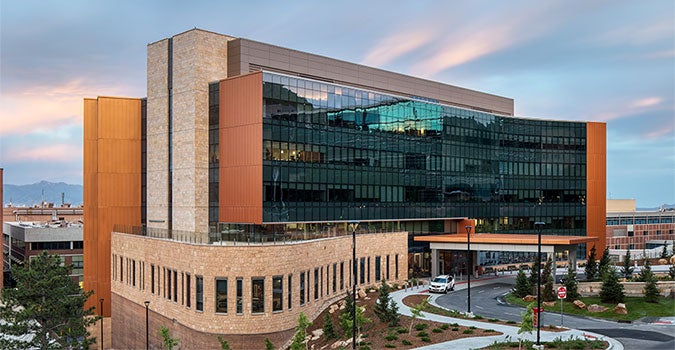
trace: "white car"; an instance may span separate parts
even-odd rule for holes
[[[445,275],[439,275],[431,280],[429,288],[430,293],[431,292],[446,293],[454,290],[455,282],[453,276]]]

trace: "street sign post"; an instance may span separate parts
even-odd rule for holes
[[[561,310],[560,308],[561,322],[561,328],[563,325],[563,301],[566,297],[566,293],[567,291],[565,286],[560,286],[559,288],[558,286],[557,293],[558,297],[560,300],[560,304]]]

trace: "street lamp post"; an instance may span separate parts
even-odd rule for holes
[[[146,313],[146,350],[149,350],[149,311],[148,306],[149,308],[150,301],[144,301]]]
[[[538,236],[538,251],[537,260],[536,260],[538,264],[537,269],[538,273],[537,284],[537,313],[537,348],[541,350],[540,339],[540,328],[542,315],[541,310],[541,264],[541,233],[544,222],[535,222],[535,227],[537,228]]]
[[[101,349],[103,350],[104,348],[104,336],[103,317],[103,305],[104,299],[102,298],[100,298],[100,318],[101,316],[100,325],[100,329]]]
[[[352,230],[352,257],[353,293],[352,297],[353,297],[352,320],[352,349],[356,349],[356,292],[357,278],[356,245],[356,237],[355,232],[358,227],[359,223],[358,221],[350,221],[349,225]]]
[[[465,226],[467,234],[467,257],[468,261],[467,270],[467,278],[468,276],[467,285],[467,314],[471,314],[471,307],[470,290],[470,286],[472,270],[472,256],[470,246],[470,235],[472,226]]]

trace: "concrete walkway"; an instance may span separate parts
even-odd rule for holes
[[[531,341],[536,341],[536,329],[530,334],[524,333],[518,334],[518,327],[492,323],[475,321],[461,318],[453,318],[425,312],[424,311],[422,319],[445,323],[456,323],[460,325],[469,327],[472,326],[484,329],[491,329],[503,333],[502,335],[464,338],[417,348],[421,350],[464,349],[478,349],[490,346],[495,342],[516,341],[520,338]],[[597,339],[609,342],[608,349],[615,350],[623,350],[623,345],[615,339],[598,334],[574,329],[561,332],[540,331],[540,339],[542,342],[549,341],[559,338],[566,340],[572,338],[596,340]],[[421,287],[397,291],[390,294],[392,299],[398,304],[399,313],[406,316],[411,316],[412,314],[409,307],[403,304],[402,300],[407,296],[419,294],[426,295],[430,295],[425,287]],[[431,295],[430,304],[435,306],[441,308],[435,301],[437,295]]]

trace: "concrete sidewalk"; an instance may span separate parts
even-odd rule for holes
[[[423,350],[437,350],[454,348],[457,349],[478,349],[490,346],[495,342],[516,341],[520,338],[531,341],[536,341],[536,330],[530,334],[524,333],[518,334],[518,327],[491,323],[474,321],[461,318],[453,318],[425,312],[424,311],[422,319],[445,323],[456,323],[460,325],[469,327],[472,326],[484,329],[491,329],[503,333],[502,335],[464,338],[417,348]],[[597,340],[603,340],[609,342],[608,349],[615,350],[623,350],[623,345],[615,339],[598,334],[574,329],[561,332],[540,331],[540,339],[542,342],[549,341],[559,338],[566,340],[572,338]],[[410,308],[401,302],[405,297],[418,294],[426,295],[430,295],[424,287],[420,286],[419,288],[409,288],[406,290],[401,290],[390,293],[391,297],[397,304],[399,309],[399,313],[406,316],[411,316]],[[436,297],[430,298],[430,304],[435,306],[441,308],[435,301]]]

